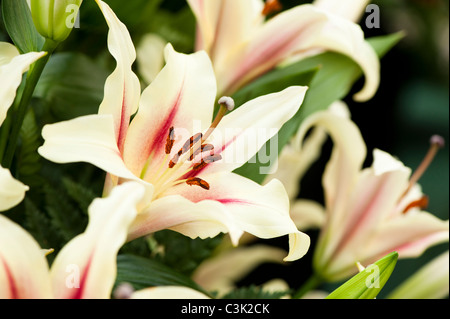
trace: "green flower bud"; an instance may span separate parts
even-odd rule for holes
[[[33,21],[38,32],[43,36],[56,42],[62,42],[68,37],[75,23],[82,0],[31,0],[30,5]]]

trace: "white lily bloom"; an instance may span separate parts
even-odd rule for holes
[[[94,200],[89,208],[89,224],[85,232],[72,239],[58,254],[50,269],[42,250],[32,236],[18,225],[0,214],[0,299],[45,299],[49,298],[66,299],[98,299],[109,298],[116,276],[116,259],[119,248],[125,243],[129,226],[137,215],[136,206],[144,194],[144,188],[140,183],[129,182],[114,188],[108,198]]]
[[[370,0],[338,0],[340,1],[332,0],[315,0],[313,3],[316,7],[326,11],[340,16],[354,22],[358,22],[363,14],[367,6],[370,2]]]
[[[379,60],[371,46],[365,41],[363,32],[359,26],[347,19],[329,12],[311,4],[300,5],[280,13],[266,21],[263,11],[264,4],[263,0],[211,0],[207,1],[199,0],[187,0],[197,20],[197,38],[196,49],[206,51],[211,58],[218,81],[218,90],[221,95],[231,95],[239,89],[261,75],[281,64],[286,60],[299,56],[303,57],[325,51],[334,51],[350,57],[361,67],[365,75],[365,84],[361,91],[354,95],[355,100],[362,101],[370,99],[375,93],[379,84]]]
[[[22,81],[22,74],[26,72],[31,64],[46,54],[45,52],[32,52],[25,54],[20,54],[16,47],[10,43],[0,42],[0,127],[6,117],[7,113],[15,98],[17,89]],[[22,201],[29,187],[18,181],[13,178],[8,170],[0,166],[0,211],[8,210]]]
[[[97,0],[110,28],[108,46],[117,63],[116,69],[105,84],[105,97],[100,107],[99,114],[86,116],[44,127],[42,134],[46,143],[38,150],[42,156],[57,163],[86,162],[93,164],[109,173],[105,187],[105,194],[113,186],[127,180],[139,181],[147,187],[147,202],[139,208],[139,213],[129,232],[129,240],[163,229],[171,229],[190,237],[212,237],[222,232],[229,233],[235,245],[244,231],[261,238],[272,238],[289,234],[290,251],[285,260],[295,260],[304,255],[309,248],[309,237],[298,231],[289,215],[289,201],[283,186],[277,179],[264,186],[231,172],[245,163],[298,111],[306,92],[307,87],[290,87],[281,92],[260,97],[250,101],[228,114],[228,108],[232,108],[232,100],[227,98],[219,100],[221,107],[213,122],[214,102],[216,98],[216,81],[211,63],[205,51],[189,55],[177,53],[169,43],[165,50],[166,66],[145,90],[140,95],[138,79],[130,68],[136,55],[128,30],[103,1]],[[261,138],[253,138],[261,131],[267,133]],[[131,114],[135,115],[130,124]],[[276,107],[277,113],[271,112]]]

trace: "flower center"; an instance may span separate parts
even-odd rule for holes
[[[205,142],[217,127],[220,122],[226,114],[234,109],[234,102],[232,98],[228,97],[221,97],[218,102],[220,106],[219,110],[215,118],[205,134],[201,133],[197,133],[187,139],[179,151],[168,160],[175,142],[175,128],[171,126],[166,140],[165,149],[166,156],[162,164],[167,166],[160,176],[157,177],[154,184],[156,197],[173,186],[184,183],[191,186],[197,186],[207,190],[211,189],[209,183],[195,175],[191,177],[186,178],[187,174],[192,175],[192,172],[198,172],[211,163],[221,160],[223,156],[214,153],[214,146]],[[190,165],[183,165],[190,161]]]
[[[443,148],[445,144],[444,138],[438,135],[433,135],[430,140],[430,147],[426,155],[419,166],[416,170],[412,175],[410,179],[409,184],[406,190],[403,194],[401,198],[403,198],[419,180],[431,163],[435,157],[439,149]],[[410,209],[416,207],[424,209],[428,206],[428,197],[425,195],[419,199],[414,201],[407,205],[403,211],[404,214]]]

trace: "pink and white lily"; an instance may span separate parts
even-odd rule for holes
[[[316,54],[325,51],[333,51],[347,56],[354,60],[361,68],[365,75],[365,84],[361,91],[354,96],[355,100],[362,101],[370,99],[375,93],[379,84],[379,61],[376,54],[369,44],[365,41],[363,32],[359,26],[346,18],[329,12],[327,4],[322,11],[321,5],[304,4],[282,12],[267,20],[263,13],[264,5],[263,0],[187,0],[197,20],[197,31],[196,50],[205,50],[211,58],[218,81],[218,90],[221,95],[231,95],[240,88],[286,61]]]
[[[45,52],[32,52],[24,54],[20,54],[17,48],[12,44],[4,42],[0,42],[0,127],[6,118],[7,113],[15,98],[17,89],[22,81],[22,74],[26,72],[31,64],[46,54]],[[10,171],[0,166],[0,211],[4,211],[16,205],[22,201],[29,187],[13,178]]]
[[[116,257],[119,249],[126,240],[128,228],[137,214],[136,206],[144,194],[144,188],[141,184],[129,182],[115,188],[107,199],[95,199],[89,208],[89,223],[86,231],[73,239],[59,252],[50,269],[45,256],[41,248],[31,235],[15,223],[0,214],[0,299],[43,299],[54,298],[61,299],[110,298],[111,291],[116,277]]]
[[[309,237],[298,231],[289,216],[289,201],[284,188],[277,180],[263,186],[231,172],[245,163],[298,111],[306,91],[306,87],[291,87],[281,92],[261,97],[247,103],[231,113],[226,114],[233,104],[230,98],[222,98],[219,112],[212,122],[216,94],[216,81],[211,63],[205,51],[189,55],[176,53],[170,44],[165,49],[166,66],[145,90],[140,94],[138,81],[131,69],[135,56],[135,51],[127,29],[104,2],[97,0],[110,28],[108,40],[109,49],[117,61],[117,68],[105,83],[105,97],[100,107],[99,113],[44,127],[42,134],[46,143],[38,150],[42,156],[54,162],[65,163],[82,161],[93,164],[108,172],[105,188],[106,195],[114,186],[126,180],[135,180],[145,185],[147,191],[146,202],[139,207],[139,212],[129,231],[129,240],[164,229],[174,230],[192,238],[199,237],[203,238],[215,236],[221,232],[229,233],[235,245],[244,231],[262,238],[271,238],[290,234],[290,252],[285,260],[295,260],[304,255],[309,247]],[[255,132],[266,131],[271,131],[262,138],[253,139]],[[131,114],[135,115],[130,124]]]
[[[325,212],[324,221],[314,255],[314,268],[319,276],[328,281],[339,281],[357,272],[356,263],[371,264],[382,256],[396,250],[401,258],[417,257],[429,247],[449,240],[449,220],[444,221],[423,210],[425,199],[420,187],[417,183],[418,174],[411,175],[411,170],[389,154],[377,149],[373,153],[374,161],[370,168],[362,168],[366,153],[366,148],[359,129],[350,119],[333,114],[327,110],[312,115],[301,126],[298,136],[301,142],[310,127],[317,126],[326,129],[334,143],[334,149],[323,176],[323,184],[325,195]],[[432,152],[438,147],[437,144],[432,147]]]
[[[312,4],[318,8],[326,11],[340,16],[354,22],[358,22],[363,14],[367,6],[370,2],[370,0],[342,0],[338,1],[332,0],[314,0]]]

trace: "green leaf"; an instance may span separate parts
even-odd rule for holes
[[[393,252],[369,266],[350,279],[325,298],[328,299],[374,299],[379,293],[386,283],[393,271],[397,262],[398,256],[398,252]]]
[[[325,109],[334,102],[343,99],[350,91],[354,84],[362,74],[360,67],[353,60],[346,56],[332,52],[327,52],[322,54],[305,59],[288,66],[293,69],[313,70],[315,67],[318,71],[312,79],[304,101],[300,109],[280,130],[262,149],[271,149],[269,145],[278,145],[278,154],[297,131],[299,127],[305,118],[314,113]],[[234,172],[249,178],[256,182],[261,183],[264,181],[266,175],[261,173],[260,168],[267,165],[267,158],[263,163],[257,155],[248,162]],[[379,57],[383,56],[387,52],[404,36],[400,33],[396,34],[368,39],[372,46],[373,45]]]
[[[109,72],[81,53],[62,53],[58,54],[54,54],[45,69],[33,96],[41,98],[45,101],[51,113],[55,118],[56,121],[69,120],[83,115],[94,114],[98,112],[98,108],[104,96],[104,85]]]
[[[137,290],[155,286],[185,286],[199,291],[205,294],[209,295],[209,293],[205,291],[193,281],[189,278],[154,260],[138,256],[130,255],[119,255],[117,259],[117,272],[116,285],[123,283],[129,283]]]
[[[35,27],[31,16],[31,12],[26,0],[2,0],[2,11],[5,27],[10,37],[20,52],[21,53],[26,53],[36,51],[40,51],[44,43],[44,39],[37,31]]]
[[[87,215],[88,211],[88,208],[92,202],[97,196],[94,191],[79,183],[75,182],[70,178],[66,177],[62,177],[62,181],[70,198],[78,205],[82,212]]]

